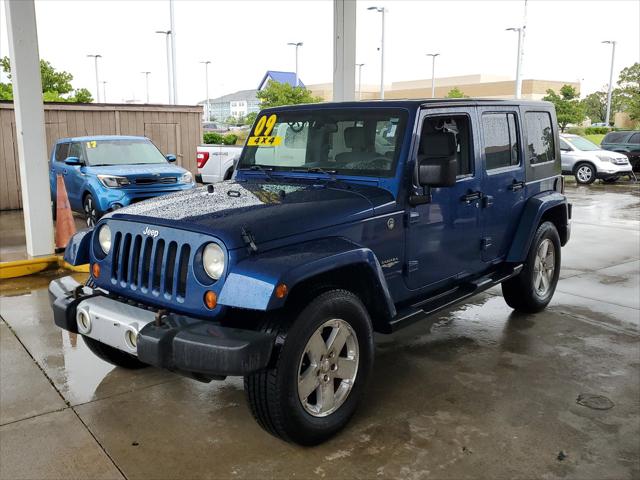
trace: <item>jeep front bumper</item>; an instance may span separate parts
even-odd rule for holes
[[[51,281],[49,288],[49,295],[56,325],[68,331],[85,335],[110,346],[137,356],[141,362],[199,378],[218,378],[228,376],[243,376],[266,367],[270,359],[274,342],[274,336],[263,332],[225,327],[216,322],[208,321],[173,313],[159,312],[112,298],[100,291],[81,285],[70,276]]]

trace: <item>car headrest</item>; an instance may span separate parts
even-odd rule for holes
[[[355,150],[364,150],[365,142],[364,127],[349,127],[344,130],[344,138],[346,147]]]
[[[452,155],[456,152],[456,141],[455,134],[451,132],[434,132],[432,133],[426,133],[421,136],[421,152],[424,157],[429,158],[437,158],[448,157]]]

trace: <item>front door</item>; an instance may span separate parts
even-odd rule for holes
[[[475,107],[461,107],[454,109],[429,109],[422,113],[419,144],[416,157],[428,155],[438,141],[438,135],[453,133],[456,137],[458,168],[457,180],[455,186],[430,189],[431,199],[429,203],[410,208],[408,216],[407,261],[405,268],[406,285],[411,289],[425,289],[430,290],[443,287],[482,268],[481,262],[479,213],[481,200],[479,163],[476,159],[479,146],[477,138],[477,120]]]
[[[524,205],[526,185],[523,161],[521,125],[519,124],[517,107],[478,107],[478,113],[482,136],[482,195],[481,210],[482,238],[481,243],[483,262],[497,262],[505,258],[514,235]]]

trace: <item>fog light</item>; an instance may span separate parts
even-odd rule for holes
[[[81,334],[88,334],[91,329],[91,319],[88,313],[83,310],[78,310],[77,315],[77,323],[78,329]]]
[[[98,263],[94,263],[92,266],[92,270],[91,268],[93,278],[95,279],[99,278],[100,274],[100,267]]]
[[[207,291],[205,294],[204,298],[204,302],[208,309],[213,309],[216,307],[217,303],[217,296],[215,292],[211,291]]]
[[[127,330],[125,333],[125,342],[129,348],[133,350],[137,350],[137,334],[135,331],[131,330]]]

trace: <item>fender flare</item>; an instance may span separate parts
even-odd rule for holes
[[[393,317],[396,313],[395,306],[390,294],[382,269],[375,255],[370,249],[362,247],[344,238],[333,237],[309,241],[297,245],[284,247],[248,257],[232,267],[219,296],[218,303],[226,306],[265,311],[283,307],[287,297],[279,299],[273,294],[277,285],[284,283],[290,292],[300,283],[315,276],[352,265],[368,266],[383,298],[385,316]]]
[[[522,214],[511,246],[506,260],[509,262],[523,262],[526,258],[532,242],[538,227],[544,214],[551,209],[560,206],[564,206],[562,218],[564,222],[564,226],[568,228],[569,222],[569,215],[567,199],[564,195],[557,192],[548,192],[532,196],[526,203]]]
[[[90,253],[91,241],[93,229],[88,228],[80,230],[72,236],[64,252],[64,260],[71,265],[76,266],[90,263]]]

